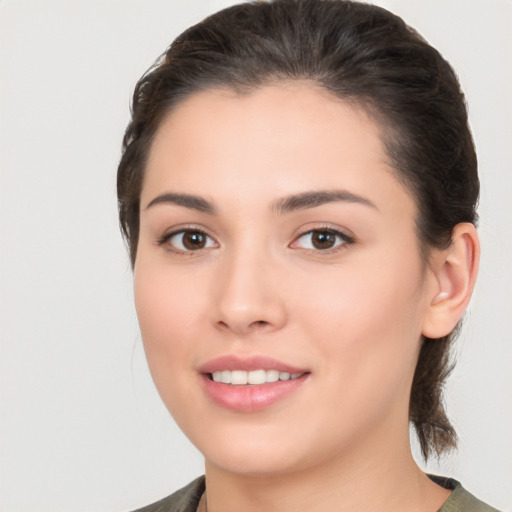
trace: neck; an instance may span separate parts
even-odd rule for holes
[[[305,469],[266,475],[242,474],[228,472],[206,461],[206,476],[208,512],[254,512],[264,510],[270,512],[293,512],[306,509],[310,512],[373,512],[377,509],[381,512],[436,512],[449,495],[448,491],[431,482],[415,463],[408,444],[398,447],[393,442],[387,443],[378,442],[362,452],[360,448],[353,450],[357,455],[347,453],[326,463]]]

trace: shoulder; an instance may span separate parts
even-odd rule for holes
[[[205,483],[204,476],[202,476],[193,481],[186,486],[175,492],[169,496],[159,501],[152,504],[136,510],[135,512],[196,512],[199,501],[205,489]]]
[[[438,512],[499,512],[498,510],[483,502],[467,491],[463,487],[458,481],[450,478],[428,475],[432,480],[445,488],[453,490],[449,497]]]

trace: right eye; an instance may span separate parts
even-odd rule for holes
[[[179,252],[192,252],[216,246],[216,242],[212,238],[202,231],[189,229],[187,230],[182,230],[165,235],[159,242],[159,245],[170,245],[172,250]]]

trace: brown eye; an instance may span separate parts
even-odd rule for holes
[[[296,246],[306,249],[320,251],[325,251],[330,249],[334,249],[345,244],[354,242],[352,238],[338,231],[329,229],[315,229],[307,232],[300,236],[294,244]]]
[[[189,230],[182,230],[184,231],[177,232],[168,237],[168,242],[173,248],[183,252],[197,251],[203,249],[216,246],[214,240],[205,233],[201,231]]]
[[[184,247],[189,250],[195,250],[200,249],[205,247],[206,241],[206,237],[203,233],[197,232],[187,232],[182,235],[182,242]]]
[[[336,235],[330,232],[326,231],[314,231],[311,235],[311,242],[313,246],[317,249],[329,249],[333,247],[336,243]]]

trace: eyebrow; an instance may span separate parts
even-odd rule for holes
[[[169,192],[158,196],[151,200],[145,209],[147,209],[158,204],[172,204],[196,210],[204,213],[211,214],[215,214],[215,209],[212,203],[201,197],[189,194],[175,193]]]
[[[317,207],[328,203],[342,201],[340,202],[358,203],[378,210],[377,206],[371,201],[364,197],[345,190],[326,190],[324,191],[318,191],[306,192],[290,196],[277,200],[272,207],[274,211],[281,214],[287,213],[298,210],[302,210]]]
[[[345,190],[322,190],[296,194],[279,199],[273,203],[272,209],[275,213],[282,214],[313,208],[329,203],[337,201],[361,204],[378,210],[377,206],[371,201],[364,197]],[[196,210],[203,213],[211,214],[215,214],[216,210],[213,204],[205,199],[199,196],[187,194],[167,192],[156,197],[149,202],[146,209],[159,204],[172,204]]]

